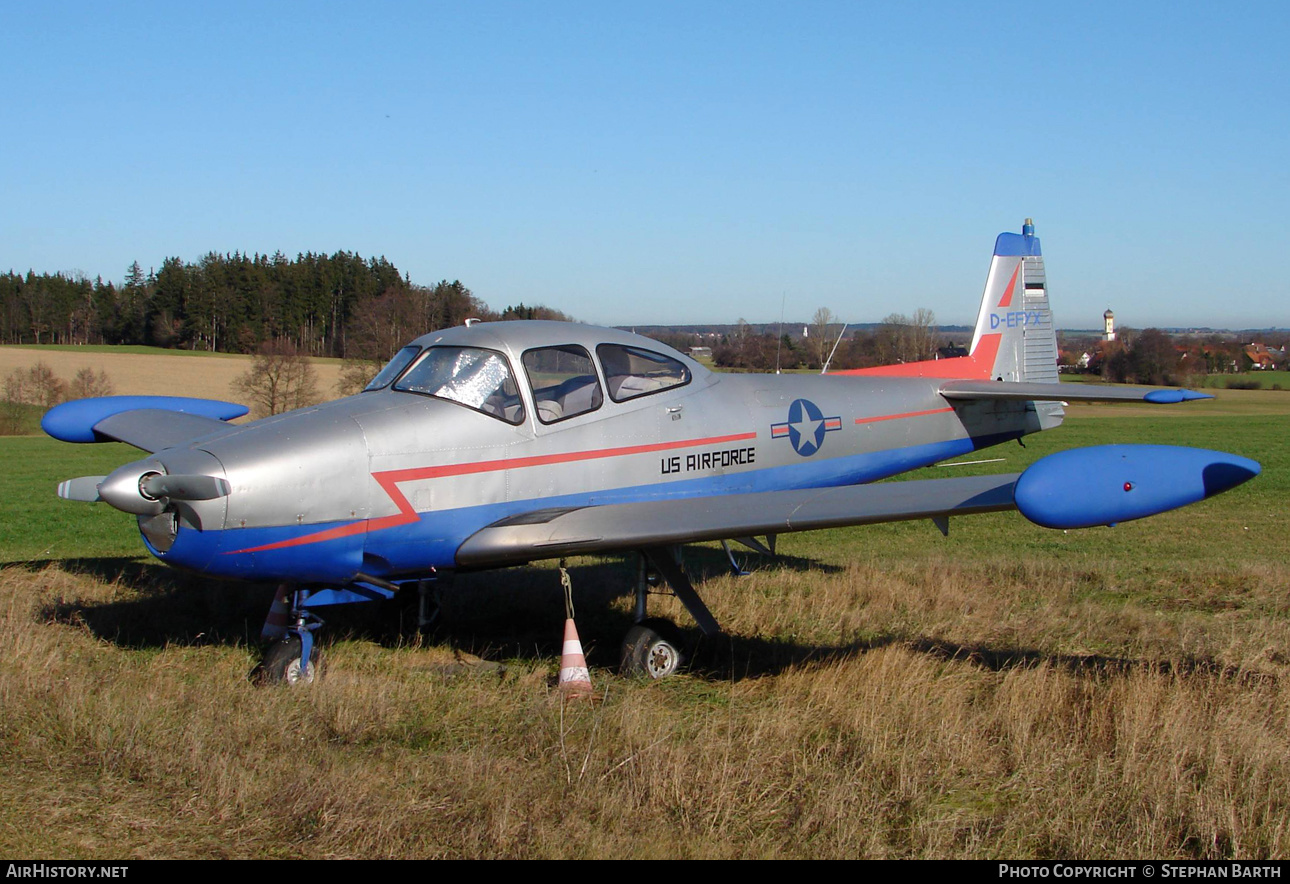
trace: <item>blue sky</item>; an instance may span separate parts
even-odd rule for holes
[[[789,318],[807,318],[820,305],[855,323],[928,306],[943,323],[969,322],[975,311],[994,236],[1033,216],[1044,245],[1055,312],[1062,327],[1094,327],[1109,305],[1122,325],[1290,326],[1290,171],[1290,6],[1279,3],[1044,5],[822,3],[118,3],[7,4],[0,13],[5,88],[0,89],[0,268],[122,277],[132,259],[156,268],[167,255],[194,261],[206,252],[347,251],[384,255],[421,284],[458,278],[494,308],[541,301],[602,325],[778,320],[785,298]]]

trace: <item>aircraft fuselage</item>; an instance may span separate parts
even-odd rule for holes
[[[551,323],[506,323],[488,327],[452,329],[419,338],[420,346],[483,346],[507,359],[515,378],[516,422],[444,398],[388,388],[238,426],[151,456],[172,472],[201,471],[227,478],[232,493],[218,499],[180,504],[173,516],[140,517],[151,551],[167,562],[224,577],[343,584],[359,572],[383,578],[455,567],[454,554],[466,537],[500,519],[535,509],[867,483],[1057,425],[1059,406],[1019,402],[972,402],[953,405],[939,394],[940,380],[923,378],[871,378],[805,375],[717,374],[657,343],[618,331]],[[687,382],[617,402],[602,393],[595,408],[548,423],[540,419],[538,383],[521,369],[526,350],[559,344],[592,353],[605,342],[648,350],[684,364]],[[613,379],[597,361],[595,382],[611,391]],[[153,517],[173,524],[147,524]]]

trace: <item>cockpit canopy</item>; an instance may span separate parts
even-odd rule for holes
[[[458,404],[514,425],[524,423],[528,414],[518,379],[525,383],[538,422],[552,424],[601,409],[607,390],[609,400],[620,403],[690,384],[694,374],[682,359],[650,347],[608,341],[594,345],[594,355],[581,343],[563,343],[519,349],[507,348],[498,340],[499,348],[462,345],[444,335],[419,340],[399,351],[365,388],[365,392],[387,389],[431,396]],[[511,356],[517,352],[520,372],[513,370]]]

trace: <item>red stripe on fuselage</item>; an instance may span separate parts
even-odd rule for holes
[[[398,513],[374,519],[364,520],[291,539],[232,552],[239,553],[267,551],[326,541],[415,522],[420,517],[397,485],[404,482],[448,477],[624,456],[705,445],[710,445],[755,439],[755,432],[722,436],[567,453],[503,459],[384,471],[371,474],[399,509]]]
[[[905,413],[872,417],[859,418],[855,419],[855,424],[862,424],[914,417],[951,412],[955,409],[951,407]]]

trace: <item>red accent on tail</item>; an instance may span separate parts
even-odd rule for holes
[[[992,375],[1001,342],[1001,333],[982,334],[973,353],[967,356],[839,371],[830,374],[854,376],[918,377],[954,379],[989,379]],[[1021,267],[1018,263],[996,309],[1010,306]]]
[[[896,377],[919,377],[953,379],[989,379],[999,350],[1001,334],[995,333],[982,336],[975,351],[969,356],[839,371],[830,374]]]
[[[1011,306],[1012,299],[1014,292],[1015,284],[1022,265],[1019,263],[1013,274],[1002,298],[999,303],[998,307],[1001,308]]]

